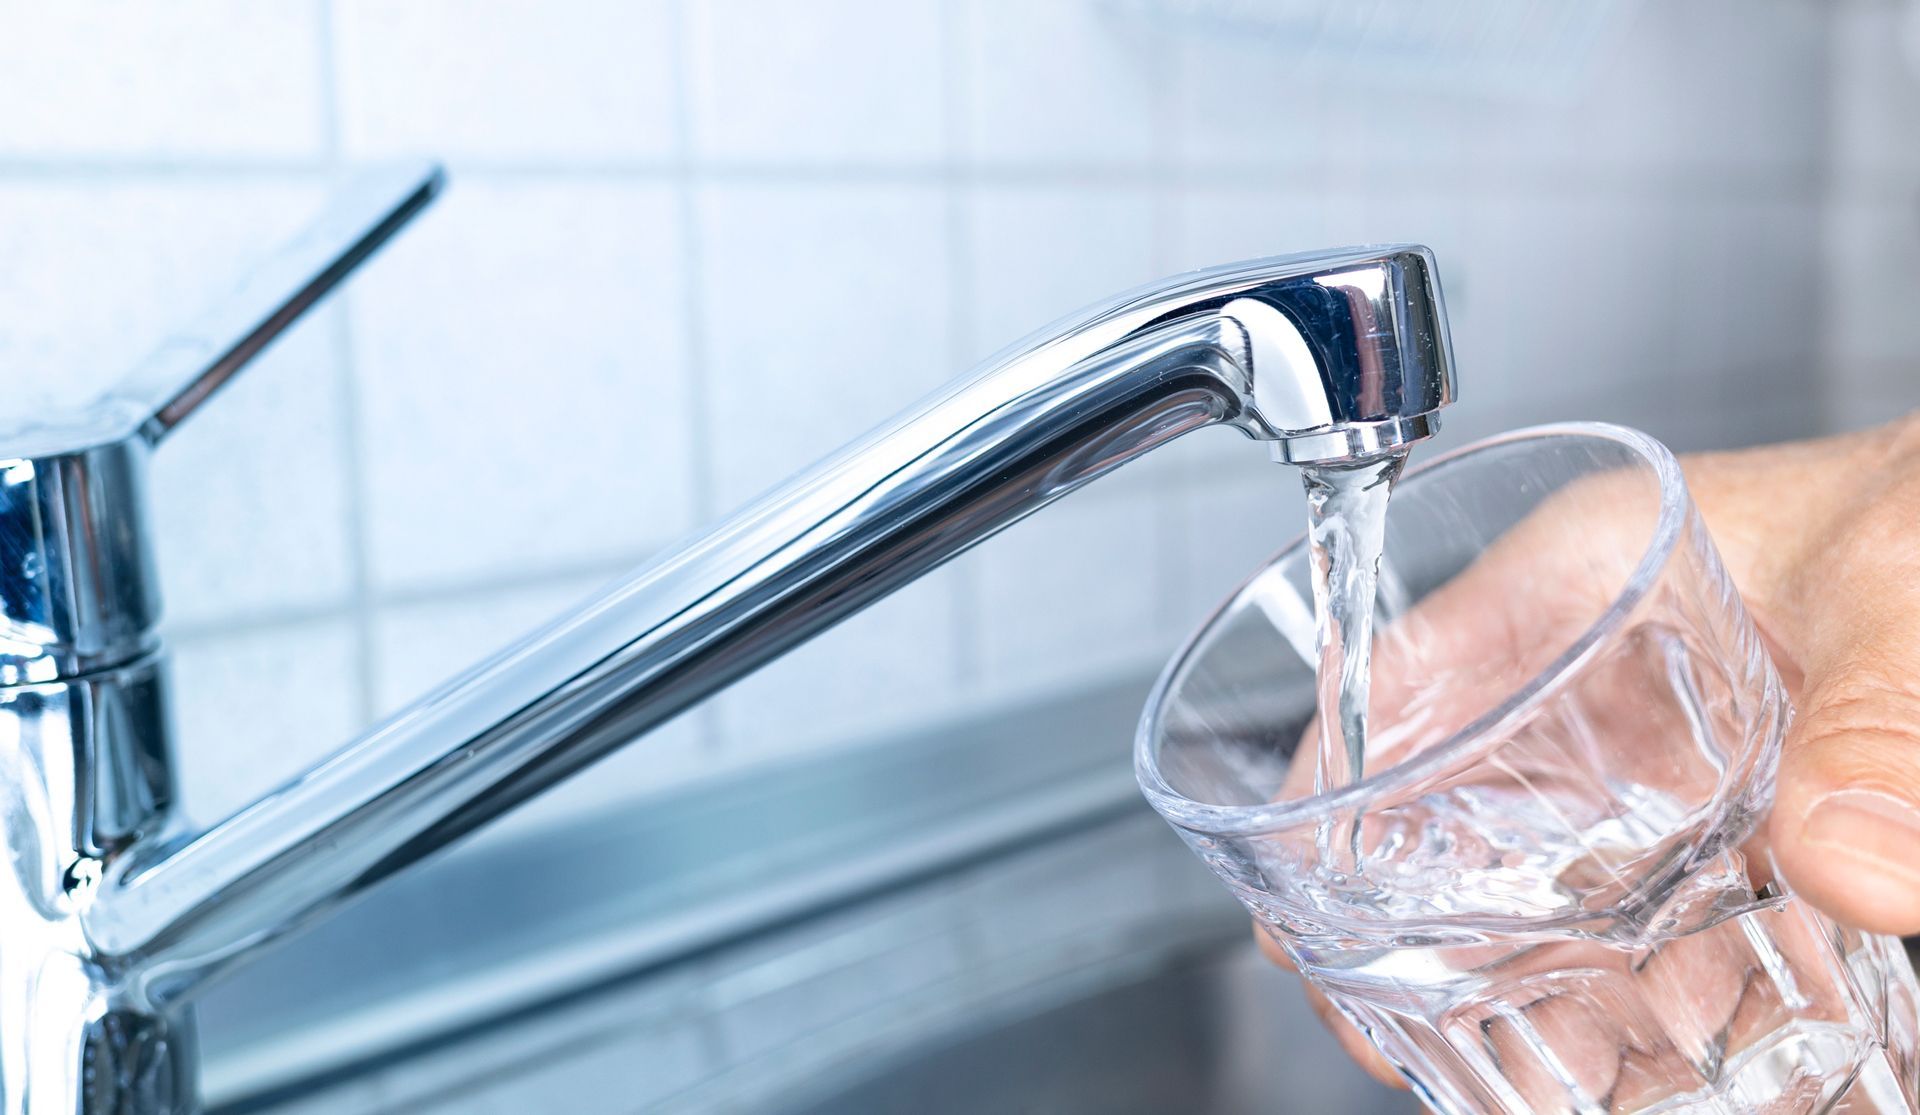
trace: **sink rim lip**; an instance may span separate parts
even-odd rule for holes
[[[257,1020],[229,1014],[227,1033],[245,1020],[245,1038],[206,1050],[201,1090],[211,1112],[240,1115],[304,1090],[344,1086],[381,1067],[489,1031],[499,1023],[547,1008],[607,982],[656,975],[816,916],[900,891],[1130,816],[1150,817],[1114,747],[1152,677],[1153,662],[1132,659],[1053,690],[1022,690],[959,711],[941,723],[893,725],[835,748],[768,763],[751,782],[732,776],[697,781],[662,792],[634,825],[656,829],[689,818],[700,827],[728,825],[774,798],[820,788],[859,786],[915,806],[883,829],[841,820],[834,824],[836,847],[884,832],[874,854],[855,860],[819,863],[795,884],[743,897],[727,872],[700,871],[686,908],[590,907],[600,913],[511,956],[487,946],[469,968],[386,987],[366,980],[355,985],[366,993],[313,1017]],[[1031,765],[1010,765],[1001,779],[953,781],[957,799],[922,808],[922,797],[897,793],[900,776],[948,756],[971,765],[998,763],[1040,744],[1051,744],[1059,762],[1008,797],[1003,782],[1032,773]],[[503,857],[534,858],[566,843],[571,826],[532,830],[458,849],[429,867],[414,886],[445,886],[443,873],[480,871]],[[296,941],[235,979],[269,979],[277,962],[298,963],[306,940],[332,941],[324,936]],[[574,822],[593,830],[603,823],[597,813]],[[662,876],[660,886],[679,895],[680,882]],[[358,971],[364,956],[351,954],[344,970]],[[1062,739],[1063,725],[1081,725],[1071,739]]]

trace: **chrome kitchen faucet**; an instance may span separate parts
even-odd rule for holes
[[[1146,452],[1203,425],[1230,424],[1290,463],[1354,458],[1430,436],[1455,389],[1433,257],[1419,246],[1367,247],[1264,259],[1180,275],[1089,308],[1013,345],[821,463],[649,561],[624,581],[396,713],[303,774],[209,828],[195,829],[176,813],[164,645],[145,491],[149,455],[219,387],[434,199],[444,181],[438,168],[400,168],[367,177],[207,320],[180,334],[82,415],[0,422],[0,952],[0,1115],[156,1115],[197,1109],[193,997],[220,973],[1034,510]]]

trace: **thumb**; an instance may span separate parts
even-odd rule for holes
[[[1837,569],[1821,589],[1807,593],[1802,617],[1815,617],[1800,663],[1805,672],[1798,716],[1785,744],[1771,832],[1777,863],[1790,882],[1817,907],[1846,924],[1877,932],[1910,934],[1920,930],[1920,588],[1920,545],[1909,526],[1892,535],[1870,530],[1865,537],[1879,554]]]

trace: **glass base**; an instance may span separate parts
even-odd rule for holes
[[[1799,901],[1791,899],[1634,952],[1588,941],[1480,944],[1482,963],[1447,980],[1445,988],[1402,985],[1403,995],[1342,1003],[1435,1110],[1451,1115],[1591,1115],[1625,1113],[1708,1115],[1816,1115],[1829,1112],[1920,1115],[1920,986],[1899,940],[1840,927]],[[1436,1017],[1420,1007],[1446,1004]]]

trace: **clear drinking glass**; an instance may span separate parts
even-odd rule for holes
[[[1916,1112],[1916,987],[1899,941],[1842,928],[1797,899],[1773,871],[1762,832],[1789,707],[1778,676],[1692,504],[1674,457],[1651,438],[1623,428],[1581,423],[1519,431],[1458,451],[1405,476],[1391,502],[1375,639],[1371,729],[1363,781],[1315,795],[1313,599],[1304,544],[1285,549],[1224,604],[1164,671],[1141,720],[1135,765],[1145,794],[1322,991],[1374,1041],[1428,1103],[1444,1113],[1659,1112]]]

